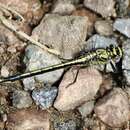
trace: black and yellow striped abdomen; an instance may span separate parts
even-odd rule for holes
[[[81,56],[76,59],[69,61],[59,64],[54,65],[47,67],[31,71],[32,72],[27,72],[23,74],[21,74],[10,76],[6,78],[0,79],[0,83],[8,81],[13,81],[25,78],[32,76],[35,76],[36,75],[45,73],[59,69],[64,68],[68,66],[77,65],[83,64],[88,66],[90,65],[101,64],[105,64],[111,60],[115,61],[118,59],[116,58],[121,58],[123,54],[122,49],[119,47],[115,47],[111,46],[105,49],[97,49],[89,52],[84,55]]]

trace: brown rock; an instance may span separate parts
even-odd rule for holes
[[[72,15],[79,16],[84,16],[88,17],[88,18],[93,24],[96,20],[96,14],[95,14],[92,12],[84,8],[80,8],[78,9],[74,11],[73,11]]]
[[[103,98],[98,101],[95,106],[95,112],[98,118],[106,124],[111,127],[120,127],[126,123],[128,121],[129,117],[129,105],[128,98],[125,92],[120,88],[116,88],[114,89]]]
[[[109,36],[113,34],[113,30],[112,23],[109,21],[103,20],[99,20],[101,21],[96,21],[95,26],[95,30],[96,28],[97,33],[101,34],[99,35]]]
[[[34,37],[38,37],[39,41],[48,46],[54,49],[60,53],[61,57],[62,57],[65,59],[72,59],[74,56],[74,54],[79,52],[82,48],[87,35],[87,30],[89,27],[88,23],[87,25],[88,20],[86,17],[76,16],[62,16],[55,14],[47,14],[43,19],[37,28],[36,27],[32,33],[33,38]]]
[[[10,113],[8,116],[8,118],[6,126],[7,130],[36,130],[40,129],[49,130],[50,125],[49,121],[49,117],[50,118],[48,113],[46,112],[48,111],[44,111],[33,109],[22,109],[24,110],[20,110],[13,113]]]
[[[62,0],[64,1],[58,0],[53,4],[52,9],[52,13],[57,13],[63,15],[71,14],[73,10],[74,12],[75,8],[75,7],[71,0],[69,1],[68,1],[64,0],[66,1]]]
[[[94,69],[80,69],[79,73],[78,74],[78,78],[77,76],[76,82],[71,85],[68,85],[74,81],[75,75],[77,70],[71,70],[66,73],[59,87],[59,91],[58,96],[54,104],[55,108],[59,109],[57,110],[66,111],[72,109],[73,109],[78,106],[84,103],[89,100],[92,100],[96,94],[100,87],[100,85],[102,82],[102,77],[98,71]]]

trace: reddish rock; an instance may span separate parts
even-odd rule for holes
[[[102,77],[98,71],[94,69],[80,69],[80,70],[78,74],[78,78],[77,76],[76,82],[71,85],[68,85],[74,81],[74,78],[77,70],[71,70],[66,73],[60,85],[59,84],[59,89],[58,98],[57,96],[56,100],[54,104],[54,107],[58,109],[58,110],[65,111],[72,109],[73,109],[78,106],[79,106],[87,101],[94,99],[94,97],[99,89],[102,82]]]
[[[129,107],[129,103],[128,98],[125,92],[120,88],[116,88],[111,91],[111,92],[106,95],[96,103],[95,108],[95,112],[98,118],[106,124],[111,127],[120,127],[126,123],[129,119],[129,112],[130,108]]]

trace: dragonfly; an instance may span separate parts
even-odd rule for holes
[[[74,59],[58,64],[53,65],[39,69],[34,70],[32,71],[26,72],[22,74],[18,74],[3,78],[0,79],[0,83],[11,81],[13,82],[14,81],[33,76],[46,73],[52,71],[75,65],[83,65],[87,66],[101,64],[107,64],[109,62],[114,61],[114,62],[118,61],[122,58],[123,54],[123,51],[121,47],[117,46],[110,45],[109,47],[105,48],[100,48],[86,52],[86,53]]]

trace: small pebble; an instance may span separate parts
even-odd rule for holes
[[[35,101],[38,106],[39,104],[42,109],[46,109],[52,106],[55,98],[56,98],[57,92],[57,88],[55,87],[51,87],[49,88],[45,88],[38,90],[34,90],[32,93],[32,97]]]
[[[111,127],[120,127],[124,125],[129,119],[129,101],[127,96],[125,92],[120,88],[114,88],[111,92],[106,95],[96,103],[95,108],[95,112],[98,118],[100,118],[100,120],[106,124]]]
[[[111,21],[102,20],[100,21],[96,21],[95,26],[95,30],[96,28],[97,33],[101,34],[99,35],[109,36],[113,34],[113,28],[110,22]]]
[[[115,16],[115,11],[114,7],[115,5],[115,1],[113,0],[105,1],[107,0],[84,0],[84,6],[100,14],[104,17]]]
[[[9,71],[7,67],[6,66],[2,66],[1,71],[1,76],[6,77],[10,76],[9,75]]]
[[[77,70],[75,69],[74,71],[73,69],[68,71],[64,76],[62,81],[59,86],[59,90],[58,95],[54,103],[54,107],[58,109],[60,111],[65,111],[74,109],[79,106],[83,104],[83,103],[91,100],[95,98],[94,97],[99,89],[102,82],[102,77],[100,73],[97,70],[93,69],[89,68],[91,69],[80,69],[78,75],[78,76],[75,83],[73,83]]]
[[[64,0],[60,1],[62,0],[57,0],[53,6],[52,9],[52,13],[57,13],[62,15],[66,15],[69,14],[67,15],[71,14],[75,9],[76,11],[76,9],[73,3],[72,4],[72,0]]]
[[[28,92],[27,92],[20,90],[15,90],[13,93],[13,97],[11,98],[13,98],[12,102],[14,107],[21,109],[24,108],[30,107],[32,104],[32,100]]]
[[[4,48],[0,47],[0,54],[4,53]]]
[[[34,78],[30,77],[28,78],[23,79],[24,90],[27,91],[35,89],[35,82]]]
[[[17,51],[15,47],[13,46],[11,46],[7,48],[7,51],[11,53],[16,53]]]
[[[127,37],[130,38],[130,18],[123,18],[121,19],[116,19],[116,20],[113,25],[113,28],[123,34]]]

